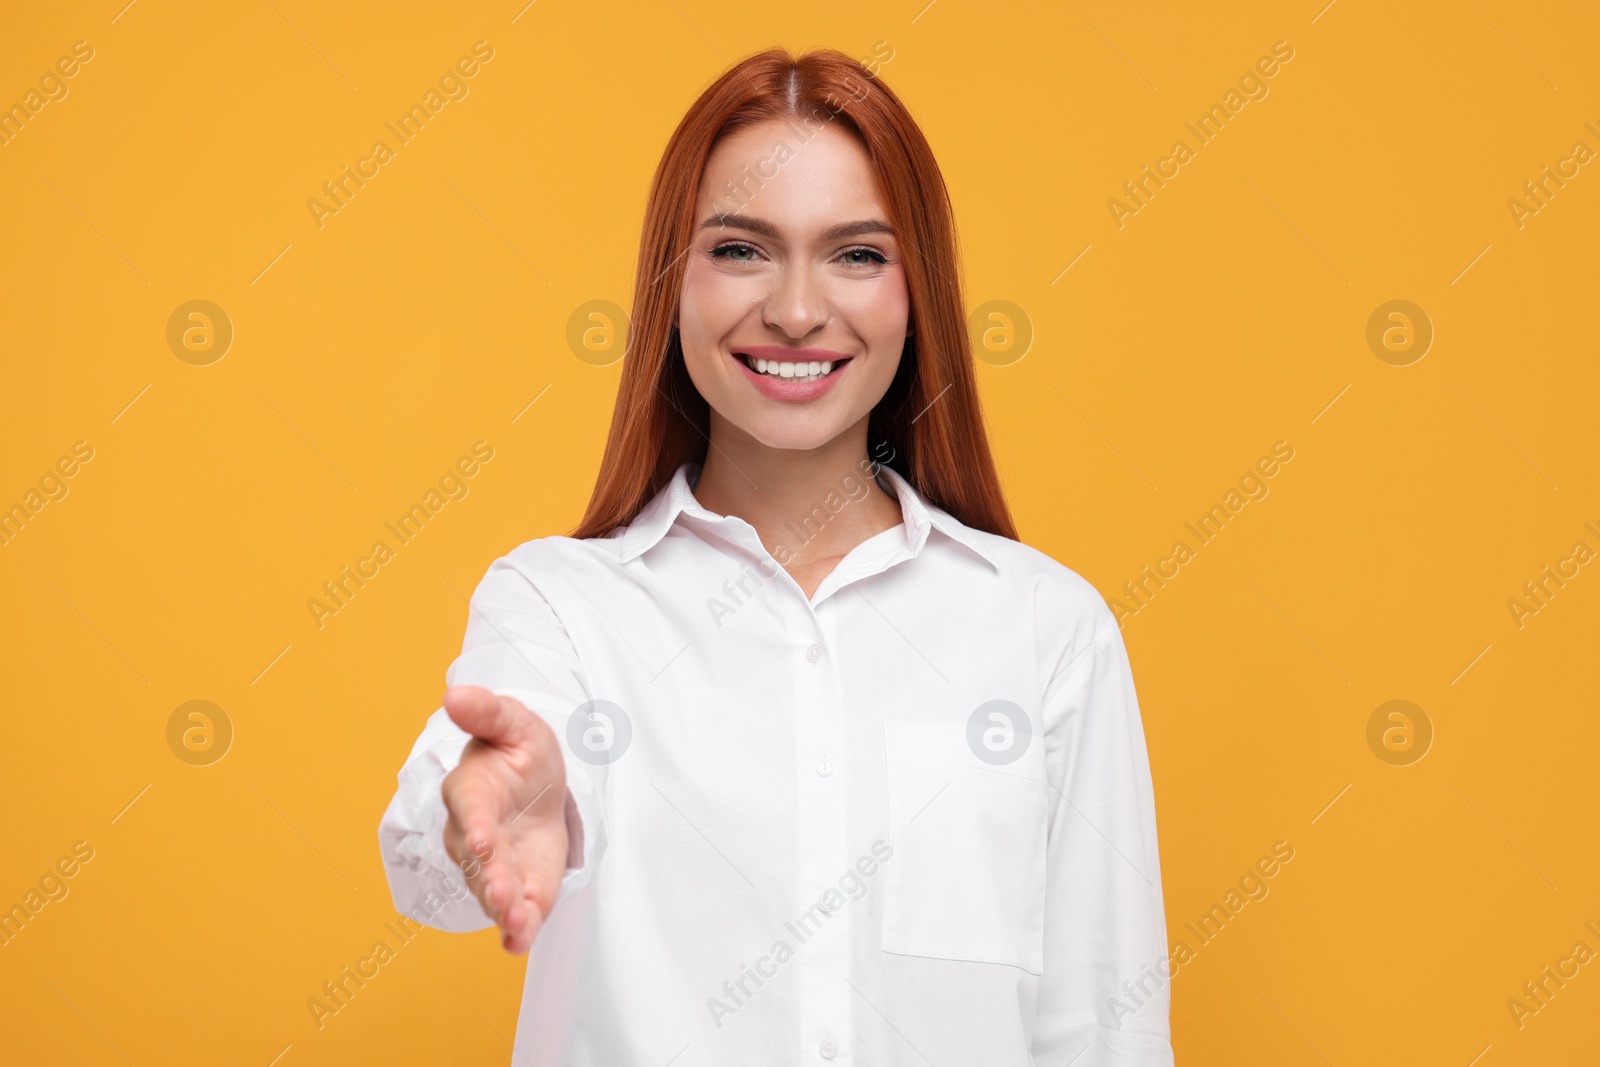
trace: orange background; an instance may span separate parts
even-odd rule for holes
[[[1172,941],[1281,839],[1295,856],[1173,979],[1173,1038],[1180,1064],[1539,1066],[1593,1061],[1600,1032],[1600,964],[1591,962],[1519,1027],[1506,1003],[1600,927],[1594,682],[1600,567],[1590,561],[1520,627],[1506,603],[1581,541],[1600,551],[1593,305],[1600,169],[1590,161],[1520,227],[1507,202],[1582,142],[1599,151],[1598,16],[1582,3],[1263,4],[805,4],[779,13],[741,2],[326,4],[287,0],[231,5],[112,1],[14,7],[0,36],[0,105],[19,101],[81,39],[95,54],[0,152],[4,219],[0,507],[18,503],[79,440],[94,453],[0,552],[8,720],[0,776],[8,818],[0,906],[18,902],[81,840],[94,856],[0,953],[1,1042],[10,1062],[311,1064],[508,1062],[524,968],[493,937],[424,931],[319,1031],[306,1002],[387,933],[393,914],[376,844],[377,821],[462,638],[469,592],[492,560],[527,538],[570,530],[588,497],[622,364],[578,358],[566,342],[569,316],[593,299],[628,304],[645,191],[666,136],[696,94],[730,62],[771,43],[893,53],[880,72],[925,126],[957,203],[969,307],[1006,300],[1032,325],[1028,352],[991,352],[979,375],[1003,475],[1025,537],[1113,596],[1184,538],[1195,554],[1125,625],[1151,750]],[[495,454],[417,538],[319,629],[305,605],[479,440]],[[320,229],[306,205],[480,39],[494,57]],[[168,318],[196,298],[219,305],[234,330],[222,359],[194,366],[167,344]],[[234,734],[224,759],[195,767],[169,747],[169,719],[192,699],[220,707]],[[1209,545],[1185,530],[1281,440],[1294,454]],[[1185,130],[1281,40],[1294,54],[1206,145]],[[1435,331],[1426,354],[1368,347],[1368,318],[1391,299],[1417,304]],[[1120,228],[1106,203],[1181,138],[1195,155]],[[1398,733],[1369,748],[1368,719],[1388,700],[1412,701],[1434,734],[1422,760]]]

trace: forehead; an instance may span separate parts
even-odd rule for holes
[[[833,123],[804,125],[797,119],[790,122],[767,121],[729,134],[717,144],[706,164],[697,200],[696,225],[707,217],[721,213],[761,216],[797,233],[817,229],[847,218],[888,217],[868,155],[854,135]]]

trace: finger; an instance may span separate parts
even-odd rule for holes
[[[461,869],[468,887],[488,917],[503,929],[508,905],[515,895],[516,868],[504,833],[495,822],[469,823],[469,829],[463,830],[453,823],[446,827],[445,836],[447,848]]]
[[[521,910],[521,889],[523,874],[516,852],[511,846],[510,835],[502,828],[497,831],[492,859],[482,867],[483,899],[485,906],[501,931],[503,944],[512,935],[523,920]]]
[[[502,944],[506,950],[514,955],[523,955],[531,947],[544,923],[545,913],[536,900],[519,887],[517,896],[504,915]]]
[[[466,876],[475,893],[483,883],[482,874],[500,846],[497,839],[504,806],[500,790],[489,777],[459,767],[444,780],[441,791],[447,815],[442,837],[446,852]]]
[[[499,745],[515,744],[524,737],[527,729],[526,710],[520,703],[510,698],[500,697],[484,687],[464,685],[452,687],[444,693],[443,704],[452,721],[464,731],[487,742]]]
[[[507,907],[502,925],[505,932],[502,941],[505,950],[519,956],[531,947],[556,904],[565,872],[566,849],[562,846],[546,849],[537,849],[521,854],[522,864],[518,869],[517,894]]]

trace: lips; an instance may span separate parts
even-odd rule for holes
[[[824,395],[844,372],[853,358],[847,354],[819,348],[798,349],[781,346],[753,346],[734,351],[731,355],[757,390],[771,399],[792,402],[812,400]]]

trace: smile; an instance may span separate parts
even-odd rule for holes
[[[815,381],[831,373],[837,364],[833,360],[808,361],[771,360],[742,353],[736,356],[748,367],[758,373],[778,378],[808,382]],[[839,361],[837,365],[842,366],[845,361]]]
[[[829,391],[853,361],[853,357],[826,349],[798,349],[781,346],[766,345],[752,347],[733,352],[732,357],[755,388],[770,399],[786,402],[800,402],[818,399]]]

